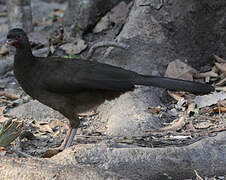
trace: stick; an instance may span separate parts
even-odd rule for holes
[[[103,42],[99,42],[95,44],[90,48],[86,57],[82,57],[83,60],[87,60],[91,59],[92,56],[96,49],[103,47],[115,47],[127,50],[129,47],[129,46],[123,43],[114,42],[106,41],[101,41]]]

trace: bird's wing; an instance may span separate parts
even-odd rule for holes
[[[68,92],[68,93],[81,90],[90,89],[110,90],[113,91],[128,90],[134,88],[134,83],[132,82],[133,78],[137,76],[138,74],[134,72],[122,69],[122,68],[96,62],[78,60],[58,59],[57,60],[43,61],[40,65],[41,72],[42,72],[40,80],[42,84],[47,90],[57,92]]]

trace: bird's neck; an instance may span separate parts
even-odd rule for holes
[[[24,65],[32,63],[34,60],[35,59],[32,53],[32,51],[30,45],[26,45],[28,46],[19,47],[16,49],[15,60],[16,62],[14,63],[24,64]]]

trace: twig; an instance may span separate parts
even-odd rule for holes
[[[199,73],[195,75],[196,78],[200,78],[213,77],[218,77],[218,74],[212,71],[210,71],[203,73]]]
[[[203,180],[203,179],[198,173],[195,169],[194,171],[196,176],[196,180]]]
[[[178,119],[179,120],[174,123],[168,126],[162,128],[157,131],[161,132],[170,131],[175,131],[182,128],[184,126],[185,122],[185,116],[182,116]]]
[[[101,41],[103,42],[99,42],[95,44],[90,48],[86,57],[82,57],[83,60],[87,60],[91,59],[92,56],[96,49],[103,47],[115,47],[127,50],[129,47],[129,46],[123,43],[114,42],[106,41]]]

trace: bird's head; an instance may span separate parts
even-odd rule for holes
[[[8,33],[7,35],[7,39],[6,43],[9,45],[13,46],[17,48],[22,48],[28,46],[26,45],[30,43],[29,42],[26,34],[23,30],[18,28],[13,28],[15,29],[11,29]]]

